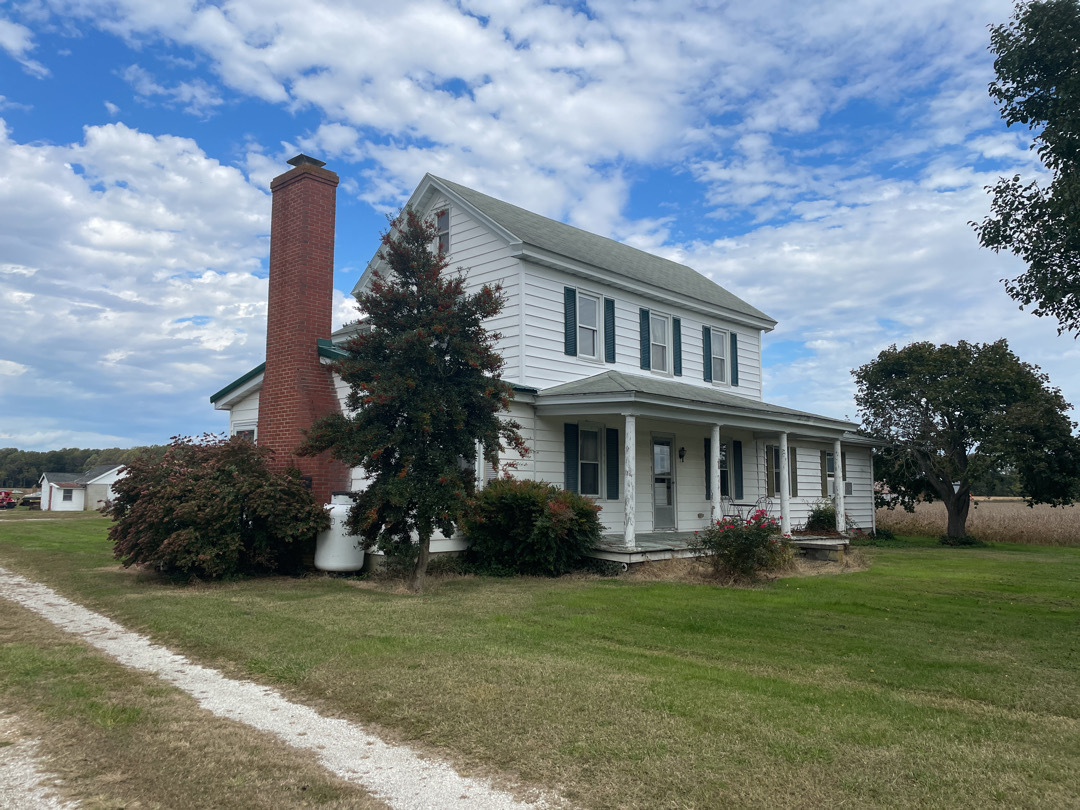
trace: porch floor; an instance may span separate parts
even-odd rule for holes
[[[600,542],[587,556],[592,558],[611,561],[627,565],[697,556],[689,547],[694,539],[695,531],[662,531],[637,533],[634,548],[627,547],[621,534],[603,535]],[[813,558],[843,560],[844,552],[850,541],[846,538],[802,536],[787,541],[807,555]]]

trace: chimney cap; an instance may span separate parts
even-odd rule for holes
[[[288,164],[297,167],[304,165],[312,165],[318,168],[325,166],[325,161],[322,161],[302,153],[287,161]]]

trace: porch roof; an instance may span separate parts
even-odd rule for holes
[[[719,420],[725,423],[758,430],[773,429],[822,438],[853,438],[857,425],[851,422],[789,408],[739,396],[721,389],[680,382],[655,376],[631,375],[616,371],[607,371],[593,376],[547,388],[539,392],[536,400],[538,412],[554,415],[568,415],[575,412],[622,412],[671,418],[677,414],[680,419],[709,423]]]

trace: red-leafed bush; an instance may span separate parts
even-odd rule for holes
[[[258,447],[246,439],[205,435],[199,439],[176,436],[161,458],[145,452],[127,464],[125,474],[114,486],[116,496],[101,511],[115,520],[108,533],[114,545],[114,556],[126,566],[145,565],[168,574],[206,579],[297,570],[305,551],[312,549],[315,535],[330,525],[326,510],[318,504],[296,470],[273,472],[266,465],[270,449]]]

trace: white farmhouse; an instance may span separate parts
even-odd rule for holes
[[[499,283],[507,304],[489,326],[502,335],[498,348],[505,361],[504,377],[517,390],[510,414],[521,424],[532,454],[518,463],[513,475],[547,481],[596,498],[611,548],[656,548],[659,534],[696,531],[720,516],[764,506],[781,521],[784,532],[800,527],[816,500],[836,498],[839,528],[872,528],[874,522],[871,449],[853,423],[767,403],[762,396],[761,337],[776,326],[774,319],[688,267],[539,215],[429,174],[410,197],[410,206],[437,222],[452,267],[464,268],[470,288]],[[335,175],[307,156],[298,156],[293,170],[275,179],[267,361],[210,397],[216,408],[229,410],[231,433],[247,432],[261,444],[268,438],[287,455],[299,444],[301,428],[329,408],[340,408],[346,392],[326,369],[357,325],[329,334]],[[291,459],[319,485],[337,489],[363,486],[359,471],[304,469],[305,459]],[[305,364],[312,377],[294,377],[282,388],[283,372],[271,368],[287,352],[280,342],[287,341],[290,367]],[[285,232],[289,242],[304,241],[305,251],[285,267]],[[296,395],[307,400],[306,423],[282,425],[297,410]],[[381,264],[377,255],[369,264],[353,292],[365,289]],[[267,412],[268,378],[274,376],[275,425]],[[313,290],[325,298],[325,315],[311,315]],[[433,542],[432,551],[455,548],[455,541]],[[305,324],[284,330],[274,318]],[[311,194],[303,203],[283,196]]]

